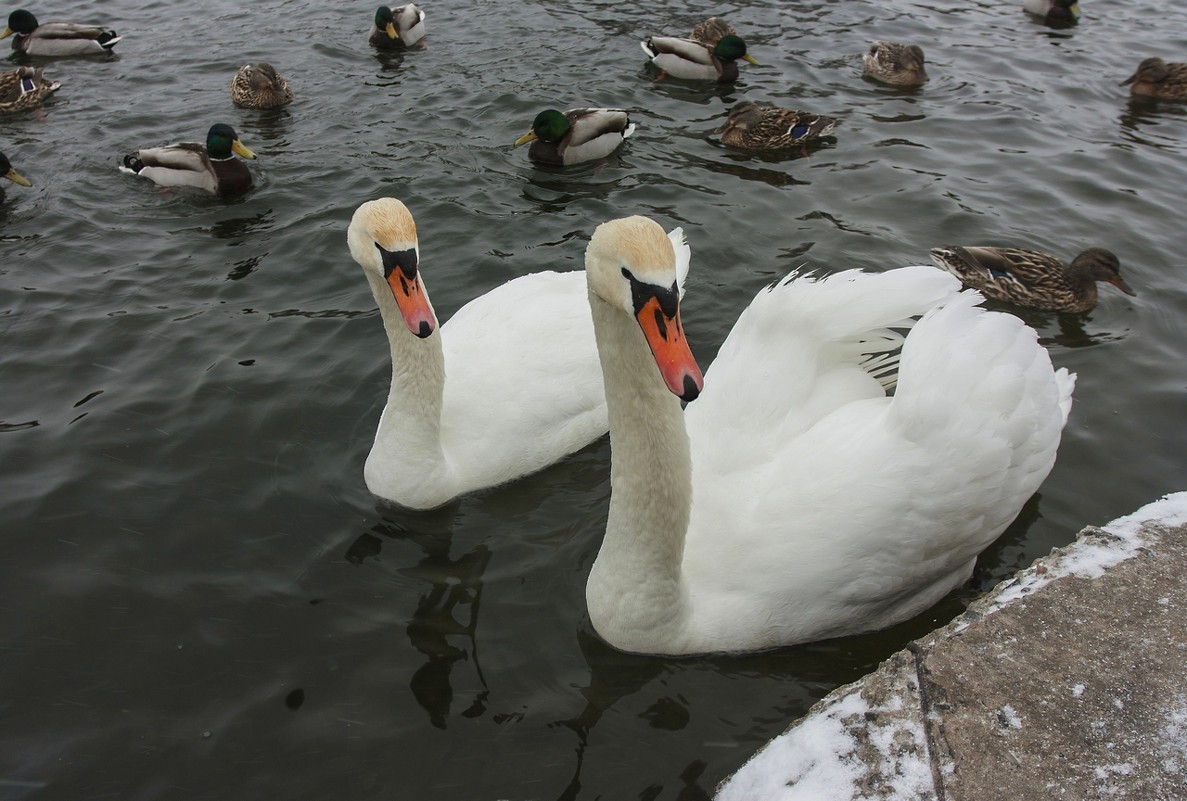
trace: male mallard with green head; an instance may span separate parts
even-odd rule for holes
[[[0,114],[15,113],[37,108],[60,87],[60,82],[43,78],[43,68],[37,67],[22,66],[0,75]]]
[[[286,80],[268,63],[261,62],[253,64],[245,64],[238,70],[231,83],[230,90],[233,103],[240,107],[258,109],[272,109],[284,106],[291,102],[293,94]]]
[[[865,77],[883,83],[896,86],[909,87],[920,86],[928,80],[924,67],[924,52],[919,46],[879,40],[873,42],[863,57],[863,73]]]
[[[369,35],[369,43],[380,49],[397,50],[409,47],[421,40],[425,36],[424,12],[412,2],[398,7],[379,6],[374,17],[374,23]]]
[[[529,158],[536,162],[560,165],[569,165],[598,159],[608,155],[620,146],[624,140],[633,134],[635,127],[625,110],[604,108],[574,108],[563,112],[553,109],[542,111],[534,119],[531,130],[517,139],[515,145],[531,142]]]
[[[1187,63],[1167,62],[1157,57],[1151,57],[1143,60],[1133,75],[1119,85],[1130,85],[1132,95],[1166,100],[1187,101]]]
[[[19,9],[9,15],[7,26],[0,39],[15,36],[12,45],[12,50],[34,56],[60,56],[93,55],[111,52],[114,45],[122,38],[113,30],[94,25],[60,22],[48,22],[40,25],[35,16],[27,10]]]
[[[1109,283],[1131,296],[1136,294],[1121,277],[1119,260],[1113,253],[1103,248],[1095,247],[1085,250],[1068,264],[1045,252],[1005,247],[970,247],[948,246],[931,250],[931,256],[936,265],[959,278],[965,285],[981,292],[985,297],[1049,311],[1080,313],[1096,307],[1098,296],[1096,281]]]
[[[721,136],[722,143],[731,147],[748,150],[780,150],[807,145],[830,133],[837,122],[836,118],[785,108],[758,105],[748,100],[735,105],[729,112],[727,124]]]
[[[20,186],[29,187],[33,184],[14,169],[7,157],[4,153],[0,152],[0,176]],[[5,189],[0,185],[0,205],[2,205],[5,199]]]
[[[724,83],[734,83],[739,77],[737,60],[742,59],[756,66],[758,61],[747,53],[745,42],[737,35],[725,35],[715,45],[710,46],[694,40],[671,37],[651,37],[639,43],[651,62],[661,69],[661,79],[666,75],[681,79],[700,80],[712,80]]]
[[[1069,27],[1078,23],[1080,12],[1077,0],[1024,0],[1023,5],[1024,11],[1042,19],[1047,24],[1053,27]]]
[[[164,187],[185,186],[197,188],[225,197],[241,195],[251,189],[253,184],[251,173],[243,163],[234,157],[235,152],[248,160],[256,158],[255,154],[240,141],[237,132],[229,125],[219,123],[209,129],[205,144],[186,142],[154,148],[142,149],[124,157],[121,171],[143,176]]]

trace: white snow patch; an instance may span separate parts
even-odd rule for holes
[[[860,783],[870,768],[857,754],[860,744],[851,730],[861,729],[881,756],[880,775],[886,783],[880,798],[884,801],[906,801],[930,795],[934,784],[922,726],[880,725],[868,722],[878,718],[877,712],[903,707],[899,698],[884,708],[873,709],[861,695],[860,686],[854,685],[823,708],[805,717],[791,729],[773,740],[731,777],[716,796],[715,801],[816,801],[852,801],[863,797]],[[904,732],[913,741],[914,749],[900,747]]]
[[[1130,775],[1135,770],[1135,766],[1130,763],[1119,763],[1119,764],[1100,766],[1094,769],[1095,777],[1101,780],[1105,780],[1109,778],[1110,774],[1119,775]]]
[[[1085,690],[1085,685],[1081,683],[1078,683],[1072,687],[1072,693],[1073,697],[1078,698],[1082,697]]]
[[[1144,524],[1155,522],[1174,527],[1187,524],[1187,492],[1177,492],[1142,507],[1133,513],[1106,524],[1100,529],[1116,538],[1105,542],[1093,538],[1081,539],[1069,546],[1057,558],[1046,563],[1039,569],[1031,568],[1020,573],[998,592],[984,612],[988,614],[1030,594],[1055,579],[1067,576],[1098,578],[1108,569],[1134,556],[1147,542],[1141,531]]]
[[[1015,709],[1009,704],[1005,704],[1001,709],[999,713],[999,717],[1003,724],[1014,729],[1022,729],[1022,721]]]

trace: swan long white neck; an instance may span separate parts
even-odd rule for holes
[[[692,496],[690,447],[680,401],[666,388],[639,327],[632,318],[591,292],[591,309],[605,384],[611,441],[611,499],[604,540],[587,583],[587,604],[593,626],[604,638],[627,651],[653,652],[657,641],[679,651],[688,614],[687,589],[683,583],[681,567]]]
[[[448,467],[441,443],[441,415],[445,376],[445,366],[440,327],[427,338],[416,338],[407,328],[390,289],[382,279],[368,271],[367,277],[382,317],[388,338],[392,369],[390,386],[386,405],[380,420],[374,444],[364,467],[365,480],[375,494],[385,497],[402,497],[410,504],[433,506],[444,502],[450,495],[436,501],[433,497],[452,492],[448,476]]]

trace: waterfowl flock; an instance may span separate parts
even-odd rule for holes
[[[931,251],[935,264],[871,273],[848,271],[821,278],[794,273],[761,291],[744,311],[703,374],[689,348],[680,305],[693,254],[682,233],[637,215],[605,221],[590,233],[584,271],[522,275],[472,300],[442,324],[429,299],[413,212],[401,200],[387,196],[359,204],[347,228],[347,250],[366,276],[387,333],[393,377],[362,476],[373,495],[411,509],[430,509],[540,470],[609,432],[611,497],[605,537],[585,587],[590,621],[607,643],[626,651],[661,655],[752,651],[889,627],[928,608],[969,577],[978,554],[1002,533],[1053,468],[1076,377],[1054,366],[1035,333],[1012,314],[979,306],[983,299],[1075,315],[1095,307],[1099,280],[1132,295],[1113,252],[1093,246],[1067,264],[1046,253],[1017,247],[945,246]],[[117,168],[165,187],[188,187],[229,199],[252,191],[251,151],[230,124],[214,122],[203,141],[142,148],[123,157]],[[609,158],[637,130],[628,108],[543,109],[519,139],[531,161],[562,168]],[[740,62],[762,67],[734,26],[714,16],[695,26],[688,38],[652,35],[639,42],[658,80],[736,83]],[[719,144],[732,149],[797,155],[831,137],[838,120],[824,114],[742,100],[729,109]],[[20,55],[65,56],[108,54],[121,37],[103,26],[38,21],[31,12],[16,10],[4,32]],[[861,56],[862,77],[918,93],[928,81],[920,46],[877,39]],[[411,3],[361,17],[359,41],[381,50],[408,50],[425,42],[425,11]],[[245,63],[230,80],[231,101],[237,107],[272,110],[294,102],[294,91],[273,65]],[[0,113],[35,110],[60,87],[37,67],[21,66],[0,76]],[[1149,57],[1124,84],[1136,95],[1187,101],[1187,66]],[[1077,23],[1080,8],[1067,0],[1026,1],[1024,10],[1058,26]],[[31,184],[0,152],[0,175],[21,187]],[[716,284],[730,281],[726,271],[704,266]]]

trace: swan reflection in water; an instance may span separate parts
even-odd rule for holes
[[[468,662],[472,665],[479,687],[468,705],[460,714],[465,717],[479,717],[485,710],[489,691],[478,657],[476,635],[483,588],[482,577],[492,554],[484,543],[455,558],[451,558],[451,534],[449,530],[415,531],[387,522],[381,522],[370,532],[363,533],[347,549],[345,558],[356,566],[378,556],[386,538],[413,542],[422,549],[423,555],[417,564],[398,569],[401,575],[424,582],[429,587],[418,599],[406,629],[409,641],[427,660],[411,676],[410,689],[415,700],[425,710],[433,727],[445,729],[455,700],[451,676],[455,663]]]

